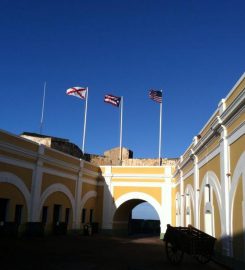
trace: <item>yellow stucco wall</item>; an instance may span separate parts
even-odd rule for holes
[[[87,162],[84,162],[84,169],[86,169],[93,172],[98,173],[102,172],[101,171],[101,169],[99,167]]]
[[[155,187],[137,187],[137,192],[140,192],[145,193],[153,197],[154,198],[161,204],[161,188]],[[120,187],[115,186],[114,189],[113,196],[114,194],[114,199],[115,201],[121,196],[127,193],[134,192],[135,192],[135,187],[126,187],[118,186]]]
[[[21,179],[25,184],[29,191],[31,191],[32,177],[32,170],[30,169],[25,168],[8,164],[2,163],[0,163],[0,172],[7,172],[12,173]]]
[[[231,175],[232,177],[237,163],[242,154],[245,150],[245,135],[244,135],[240,137],[240,138],[230,145],[230,169]]]
[[[84,183],[83,182],[82,189],[82,198],[87,192],[92,191],[97,191],[97,186],[92,184]]]
[[[233,210],[233,218],[232,222],[233,226],[233,248],[234,256],[237,258],[245,260],[244,259],[244,238],[243,240],[244,233],[243,229],[242,212],[243,191],[242,184],[242,177],[240,177],[239,182],[239,183],[236,190]]]
[[[115,174],[147,174],[163,174],[164,172],[164,167],[112,167],[112,173]]]
[[[66,186],[71,192],[73,195],[74,196],[75,196],[75,192],[76,182],[74,180],[68,179],[55,175],[48,174],[44,173],[43,175],[42,186],[41,190],[43,193],[46,189],[47,188],[53,184],[62,184]]]
[[[171,197],[172,205],[171,209],[172,208],[171,212],[172,214],[171,224],[174,226],[176,226],[176,192],[177,194],[176,190],[177,192],[176,188],[172,188]]]
[[[183,172],[183,176],[192,170],[194,165],[192,161],[189,161],[185,166],[181,168]]]
[[[184,193],[185,191],[185,190],[188,184],[189,185],[190,184],[193,188],[194,191],[194,175],[193,174],[191,175],[187,178],[184,180]]]
[[[219,181],[220,181],[220,156],[219,154],[216,156],[211,160],[200,168],[199,172],[200,186],[201,186],[203,179],[205,175],[208,171],[213,171],[216,175],[217,176]]]
[[[19,147],[36,152],[38,151],[39,144],[38,146],[38,144],[31,141],[27,140],[15,135],[0,131],[0,139],[6,143],[8,143],[16,146]]]
[[[27,209],[27,203],[21,191],[15,186],[11,184],[7,183],[0,183],[0,198],[9,199],[8,210],[7,217],[7,221],[14,221],[15,213],[15,208],[16,204],[23,205],[22,216],[22,222],[27,222],[27,214],[28,216]]]
[[[245,113],[243,112],[239,117],[234,120],[233,121],[227,128],[228,135],[229,135],[237,128],[243,123],[245,122]]]
[[[69,164],[74,165],[79,166],[80,164],[80,159],[77,158],[72,156],[56,150],[49,148],[45,148],[45,155],[47,155],[47,156],[55,159],[60,160],[64,162],[71,163]]]
[[[245,80],[244,78],[236,88],[227,99],[226,102],[226,107],[228,107],[234,100],[245,87]]]
[[[36,158],[35,156],[33,157],[27,156],[29,157],[24,156],[22,152],[19,152],[11,153],[4,150],[0,150],[0,155],[10,158],[16,159],[20,159],[20,160],[28,162],[30,164],[32,164],[36,162]]]
[[[72,207],[69,198],[62,192],[54,192],[46,199],[43,205],[43,206],[47,206],[48,208],[47,227],[46,225],[48,231],[52,229],[51,228],[53,223],[53,210],[54,204],[57,204],[62,206],[61,209],[61,217],[60,222],[64,222],[65,220],[65,214],[66,208],[69,208],[70,209],[69,220],[68,228],[71,228],[73,219],[72,211]],[[40,219],[42,218],[42,210],[41,208]]]

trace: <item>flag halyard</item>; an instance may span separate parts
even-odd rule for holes
[[[156,90],[150,90],[149,93],[149,98],[159,103],[162,103],[162,91]]]
[[[121,97],[118,97],[110,94],[106,94],[108,95],[105,95],[104,100],[104,102],[108,103],[114,106],[119,107],[121,101]]]

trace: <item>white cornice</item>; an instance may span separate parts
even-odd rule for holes
[[[226,100],[231,96],[234,91],[245,78],[245,71],[235,84],[229,92],[227,96],[225,97],[225,101]]]
[[[116,179],[116,178],[139,179],[160,179],[164,180],[164,178],[172,178],[172,175],[158,174],[104,174],[101,176],[106,177],[111,177]]]
[[[129,186],[127,187],[163,187],[167,184],[166,183],[150,182],[125,182],[122,181],[118,182],[112,182],[112,186],[115,187],[121,187],[121,186],[125,187]]]

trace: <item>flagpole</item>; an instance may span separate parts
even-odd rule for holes
[[[43,95],[42,106],[41,116],[40,125],[40,134],[42,134],[43,123],[44,113],[45,98],[46,94],[46,80],[44,83]]]
[[[85,144],[86,128],[87,111],[88,103],[88,87],[85,89],[87,90],[86,93],[86,98],[85,107],[84,120],[84,124],[83,135],[82,150],[82,151],[84,155]]]
[[[120,118],[120,154],[119,158],[121,162],[122,160],[122,131],[123,115],[123,97],[121,97],[121,101],[120,105],[121,109]]]
[[[161,166],[161,152],[162,136],[162,101],[160,104],[160,115],[159,130],[159,166]],[[162,90],[161,91],[162,93]]]

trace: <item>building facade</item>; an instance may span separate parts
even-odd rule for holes
[[[186,226],[190,224],[212,235],[218,239],[216,249],[224,255],[244,261],[245,255],[245,139],[245,73],[235,85],[224,99],[220,101],[216,110],[198,135],[194,137],[192,143],[178,160],[165,160],[160,167],[153,162],[141,164],[139,160],[137,162],[132,159],[125,160],[121,165],[104,164],[100,166],[44,145],[19,136],[14,135],[2,130],[0,132],[0,231],[10,223],[18,224],[18,233],[24,232],[27,224],[41,223],[47,233],[52,232],[64,224],[68,230],[73,230],[81,229],[85,223],[96,223],[100,230],[118,232],[126,231],[133,207],[143,202],[149,202],[158,213],[161,226],[161,233],[164,234],[168,222],[174,226]]]

